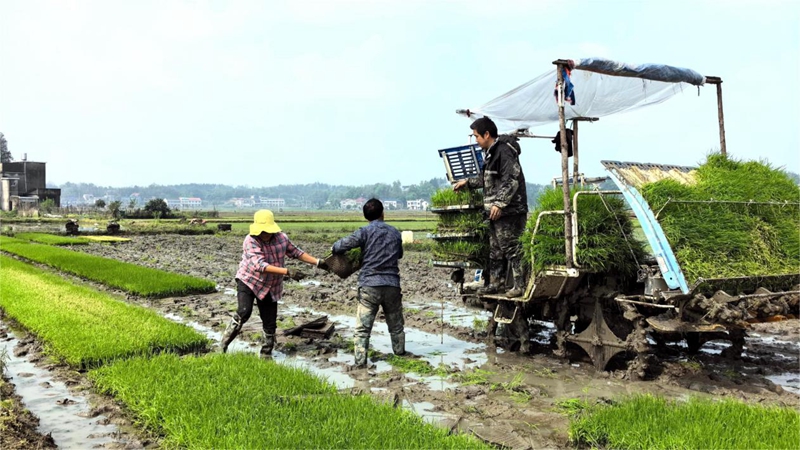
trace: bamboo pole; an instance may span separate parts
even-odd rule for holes
[[[718,117],[720,140],[720,151],[723,156],[727,155],[726,140],[725,135],[722,90],[721,86],[722,82],[721,78],[712,76],[707,76],[705,82],[716,85],[717,102],[718,110]]]
[[[574,259],[572,247],[573,236],[572,235],[572,215],[570,199],[568,148],[567,141],[565,117],[564,78],[562,73],[564,66],[564,62],[560,61],[553,61],[557,69],[558,91],[558,109],[560,132],[561,157],[562,175],[562,187],[564,207],[565,241],[565,264],[567,268],[572,268]]]
[[[573,187],[577,187],[578,185],[579,164],[578,147],[578,120],[573,120],[572,129],[573,127]]]

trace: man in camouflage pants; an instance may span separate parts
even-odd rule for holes
[[[521,262],[522,252],[520,237],[524,231],[528,210],[526,184],[519,160],[520,148],[516,138],[506,135],[498,137],[497,127],[487,116],[474,121],[471,125],[475,139],[486,155],[482,173],[477,177],[458,181],[453,187],[454,191],[464,188],[483,188],[484,196],[484,207],[489,216],[490,260],[490,285],[483,289],[480,293],[491,294],[498,293],[505,278],[506,261],[511,264],[514,286],[505,293],[509,299],[523,295],[524,281]]]
[[[403,255],[401,234],[398,230],[384,222],[383,205],[379,200],[372,198],[363,205],[363,213],[369,224],[357,230],[351,235],[341,239],[333,245],[332,253],[341,254],[357,247],[361,248],[363,259],[358,280],[358,301],[356,334],[354,345],[356,367],[366,367],[370,335],[378,311],[382,306],[390,335],[393,352],[397,355],[405,355],[404,319],[402,313],[402,299],[398,261]]]

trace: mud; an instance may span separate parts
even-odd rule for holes
[[[391,353],[385,322],[379,317],[372,334],[371,344],[376,353],[368,369],[353,370],[348,345],[355,322],[357,276],[344,280],[293,260],[289,263],[311,275],[304,283],[288,282],[278,312],[279,328],[286,328],[327,314],[338,330],[328,342],[278,335],[275,356],[279,362],[299,365],[331,379],[340,389],[367,392],[447,427],[472,432],[489,440],[518,448],[568,448],[567,417],[558,407],[561,401],[578,398],[591,402],[604,402],[621,395],[648,393],[683,399],[691,395],[736,398],[751,402],[786,405],[800,410],[800,334],[798,320],[755,325],[745,344],[744,357],[734,360],[721,355],[727,344],[717,341],[706,343],[698,354],[689,355],[682,344],[670,344],[658,349],[659,363],[647,382],[629,381],[624,370],[597,371],[580,351],[572,348],[570,361],[553,356],[552,324],[538,322],[532,334],[532,355],[505,352],[487,342],[484,329],[489,312],[464,305],[449,280],[449,270],[428,267],[429,253],[409,251],[401,263],[408,349],[411,356],[447,370],[444,376],[403,373],[387,363],[386,354]],[[171,319],[188,322],[216,340],[236,308],[234,276],[241,254],[241,236],[134,236],[130,243],[81,245],[76,250],[216,281],[219,293],[160,299],[146,299],[109,291],[131,302],[155,309]],[[256,314],[247,322],[233,351],[254,351],[262,327]],[[314,256],[325,256],[330,244],[295,242]]]
[[[93,448],[126,449],[143,448],[148,440],[135,436],[137,432],[120,407],[105,397],[92,393],[91,384],[84,374],[71,370],[68,366],[49,360],[44,354],[38,341],[20,329],[13,329],[0,321],[0,351],[7,355],[5,374],[10,382],[5,387],[13,388],[13,399],[24,409],[17,415],[21,420],[18,427],[5,427],[0,435],[0,448]]]

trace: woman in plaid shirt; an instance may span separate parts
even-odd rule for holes
[[[250,233],[244,238],[242,259],[236,274],[238,309],[231,322],[223,334],[221,345],[222,351],[226,352],[230,344],[240,332],[243,326],[251,316],[254,302],[258,307],[259,314],[263,324],[263,334],[261,352],[261,356],[270,356],[275,342],[277,303],[282,296],[284,279],[288,277],[296,281],[302,280],[306,275],[296,269],[284,267],[286,255],[327,271],[327,265],[321,260],[306,253],[294,245],[275,222],[273,213],[268,210],[258,210],[254,216],[254,223],[250,225]]]

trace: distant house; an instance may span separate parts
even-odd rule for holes
[[[363,197],[361,197],[354,199],[347,199],[340,201],[340,209],[358,209],[362,207],[366,203],[367,199]]]
[[[181,205],[181,203],[179,199],[164,199],[165,202],[170,209],[180,209]]]
[[[259,205],[270,208],[283,208],[286,204],[285,199],[281,198],[271,198],[259,197]]]
[[[382,200],[382,202],[384,206],[384,208],[391,209],[397,209],[398,207],[398,201],[396,200]]]
[[[416,199],[418,200],[408,200],[407,203],[407,209],[412,210],[427,210],[429,206],[429,202],[425,200],[421,199]]]
[[[56,207],[60,207],[61,198],[61,189],[46,189],[46,163],[27,161],[27,154],[24,154],[23,159],[19,161],[0,163],[0,209],[7,211],[38,206],[39,202],[50,199],[54,201]]]
[[[179,197],[180,209],[184,209],[199,208],[202,206],[202,199],[193,197]]]

